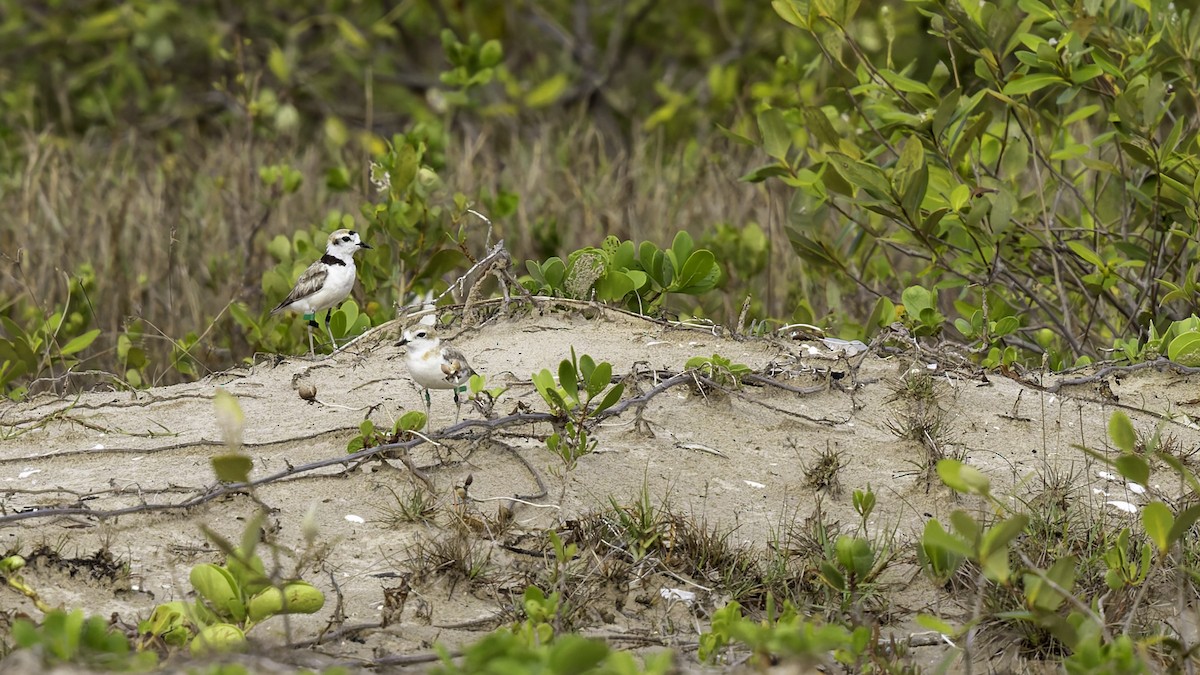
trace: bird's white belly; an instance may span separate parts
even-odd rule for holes
[[[295,302],[291,307],[306,313],[312,313],[331,308],[345,299],[352,291],[356,277],[355,267],[351,265],[330,265],[328,269],[324,284],[320,290]]]
[[[409,354],[406,358],[406,364],[413,380],[422,387],[433,389],[453,389],[457,385],[447,380],[447,374],[442,370],[443,360],[438,349],[419,354]]]

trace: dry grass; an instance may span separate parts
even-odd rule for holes
[[[160,364],[170,349],[169,340],[204,331],[231,301],[241,299],[256,308],[274,300],[262,297],[260,278],[274,262],[264,250],[274,236],[321,225],[332,211],[359,215],[360,204],[373,197],[362,191],[334,192],[325,187],[324,170],[342,162],[360,171],[363,158],[346,150],[340,158],[308,141],[247,142],[245,135],[233,132],[217,139],[184,134],[171,144],[145,139],[133,133],[119,138],[87,137],[68,141],[45,135],[27,135],[1,159],[20,170],[0,180],[0,207],[14,226],[0,231],[0,311],[18,301],[50,309],[66,300],[73,274],[85,263],[97,270],[97,285],[87,299],[103,336],[92,353],[107,352],[87,365],[113,369],[116,335],[132,320],[145,320],[151,364]],[[772,199],[762,187],[736,181],[755,160],[752,149],[734,148],[715,135],[670,153],[653,137],[639,136],[623,148],[615,148],[590,122],[547,124],[513,137],[511,128],[483,128],[472,137],[453,133],[442,178],[449,194],[458,190],[472,197],[483,211],[503,191],[520,195],[515,215],[496,226],[517,259],[541,258],[600,243],[606,234],[667,244],[680,228],[700,238],[718,222],[759,222],[772,237],[774,272],[755,282],[754,293],[771,316],[791,313],[784,273],[794,258],[782,229],[782,199]],[[259,167],[279,163],[293,165],[305,178],[300,192],[281,197],[258,178]],[[237,338],[219,345],[209,335],[207,365],[221,368],[244,356]],[[733,320],[741,295],[724,300],[724,313]]]

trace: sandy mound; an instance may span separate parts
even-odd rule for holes
[[[435,450],[423,443],[410,456],[435,488],[432,494],[397,461],[347,464],[341,461],[364,416],[388,430],[399,415],[424,404],[407,377],[394,332],[326,359],[289,359],[221,373],[194,383],[144,391],[90,393],[71,400],[44,398],[0,410],[0,549],[32,556],[26,576],[50,603],[136,621],[160,602],[188,597],[190,566],[222,558],[198,527],[202,523],[236,541],[259,501],[271,509],[268,523],[282,575],[300,572],[331,599],[319,614],[290,621],[291,641],[312,640],[333,621],[319,652],[344,661],[429,652],[433,641],[459,646],[504,621],[524,586],[546,570],[544,528],[579,531],[590,513],[637,502],[644,489],[651,503],[729,534],[731,544],[763,550],[822,508],[825,519],[855,528],[850,492],[872,485],[880,503],[868,524],[873,533],[894,532],[900,546],[910,544],[930,516],[945,520],[953,508],[972,507],[920,473],[928,445],[913,436],[928,432],[946,455],[961,455],[992,478],[995,492],[1019,499],[1052,467],[1069,474],[1085,498],[1102,468],[1073,446],[1107,449],[1107,415],[1121,406],[1146,433],[1162,422],[1182,446],[1195,448],[1200,437],[1184,418],[1163,423],[1165,413],[1195,407],[1199,379],[1149,371],[1045,391],[996,374],[983,379],[913,355],[840,360],[796,342],[730,339],[702,329],[666,325],[605,310],[592,318],[560,312],[492,322],[451,337],[492,386],[507,385],[494,410],[501,417],[521,406],[546,410],[528,378],[533,371],[555,367],[571,350],[612,363],[615,374],[642,373],[627,380],[627,397],[646,392],[692,357],[717,354],[765,374],[782,386],[751,380],[732,392],[677,386],[651,397],[639,416],[634,408],[604,421],[597,430],[598,450],[569,469],[543,445],[550,424],[465,429]],[[623,580],[576,628],[610,636],[653,635],[659,644],[689,645],[721,596],[712,580],[663,573]],[[236,395],[245,414],[244,446],[254,459],[253,478],[291,471],[291,476],[259,486],[254,493],[208,496],[216,485],[208,458],[225,452],[211,399],[219,387]],[[916,611],[954,613],[959,605],[924,586],[907,545],[891,572],[896,603],[911,613],[891,617],[888,630],[907,636]],[[408,601],[383,628],[347,630],[380,622],[385,590],[410,586]],[[812,478],[823,451],[837,456],[836,484],[818,490]],[[433,430],[454,422],[451,395],[433,391]],[[284,621],[274,620],[251,633],[266,645],[286,645]],[[446,552],[462,528],[478,530],[457,556],[476,563],[460,570]],[[319,525],[318,550],[306,550],[300,524],[311,508]],[[662,585],[700,593],[693,607],[662,598]],[[403,517],[400,506],[426,494],[427,517]],[[14,593],[2,589],[4,606],[39,615]],[[317,386],[317,402],[302,401],[295,388],[305,382]],[[320,655],[295,648],[282,657],[304,664]],[[513,522],[496,532],[500,508],[512,507]],[[470,475],[468,504],[457,491]],[[503,500],[518,494],[531,505]]]

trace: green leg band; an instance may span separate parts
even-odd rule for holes
[[[310,322],[315,321],[315,313],[307,313],[303,314],[303,319]]]

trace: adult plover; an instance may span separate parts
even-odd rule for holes
[[[469,379],[475,373],[462,352],[441,342],[434,331],[435,315],[428,314],[416,325],[405,330],[397,346],[407,346],[405,361],[411,376],[418,385],[423,388],[428,426],[431,405],[429,389],[453,389],[456,406],[456,424],[461,416],[461,405],[460,392],[466,391]]]
[[[301,312],[307,323],[310,355],[314,354],[312,329],[316,327],[315,314],[322,310],[327,310],[324,323],[335,350],[337,346],[330,328],[330,319],[333,308],[349,296],[356,280],[356,268],[353,255],[359,250],[372,247],[361,241],[357,232],[340,228],[329,235],[325,254],[306,269],[286,298],[272,310],[271,315],[286,310]]]

